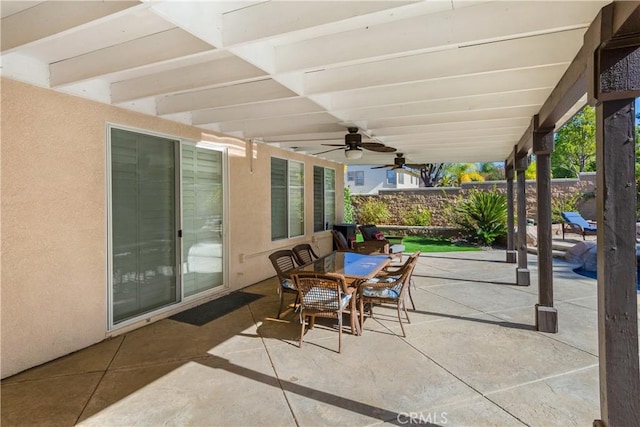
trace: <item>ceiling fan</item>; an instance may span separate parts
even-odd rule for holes
[[[397,151],[395,148],[387,146],[378,142],[362,142],[362,135],[358,133],[358,127],[349,127],[348,130],[349,133],[345,135],[345,144],[322,144],[322,145],[334,147],[339,147],[314,154],[317,155],[343,149],[345,150],[345,156],[349,159],[356,159],[361,158],[363,153],[362,149],[378,152],[393,152]]]
[[[393,164],[390,164],[374,167],[370,169],[388,168],[397,169],[402,169],[406,167],[413,169],[420,169],[425,166],[422,164],[407,163],[403,153],[397,153]]]

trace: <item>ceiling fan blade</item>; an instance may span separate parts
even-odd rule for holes
[[[376,147],[385,147],[385,145],[381,143],[377,142],[365,142],[358,144],[363,148],[370,149]]]
[[[392,167],[395,165],[387,165],[389,164],[385,165],[373,167],[370,169],[378,169]]]
[[[318,155],[328,153],[330,152],[339,150],[344,149],[344,146],[341,145],[339,148],[336,148],[332,149],[317,153],[312,154],[314,155]]]
[[[362,143],[362,148],[372,151],[384,153],[396,152],[398,150],[394,148],[382,144],[378,145],[378,143],[367,143],[366,145]],[[372,144],[377,144],[375,145],[370,145]]]
[[[424,164],[417,164],[409,163],[404,165],[406,166],[413,169],[421,169],[426,165]]]
[[[341,147],[345,147],[345,144],[320,144],[324,146]]]

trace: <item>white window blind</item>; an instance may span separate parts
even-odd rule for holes
[[[272,240],[280,239],[302,235],[304,234],[304,164],[300,162],[290,161],[283,159],[275,158],[271,158],[271,204]]]
[[[222,152],[184,144],[182,148],[182,193],[183,209],[182,213],[183,235],[182,243],[183,251],[183,296],[190,296],[223,284],[222,234],[223,218],[223,211]]]
[[[336,199],[335,190],[335,170],[331,169],[314,166],[314,232],[331,229],[335,221],[335,203]]]

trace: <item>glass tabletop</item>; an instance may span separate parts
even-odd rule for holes
[[[368,255],[350,252],[341,252],[337,251],[329,254],[314,261],[314,262],[296,269],[297,272],[302,271],[328,273],[336,273],[344,275],[346,278],[359,279],[364,279],[371,278],[390,262],[389,256],[385,255]]]

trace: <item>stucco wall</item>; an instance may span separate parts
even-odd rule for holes
[[[107,336],[106,231],[106,122],[194,140],[209,140],[229,146],[229,274],[226,280],[231,291],[274,275],[267,256],[274,249],[308,241],[317,242],[320,252],[330,251],[331,241],[329,232],[313,233],[313,164],[336,168],[336,189],[343,186],[343,170],[341,165],[259,144],[252,145],[253,159],[247,155],[249,144],[233,138],[223,138],[196,128],[2,78],[1,95],[2,118],[1,201],[1,288],[2,378],[100,341]],[[304,161],[306,166],[306,236],[273,243],[270,238],[270,155]],[[338,220],[342,219],[342,198],[338,197]]]

